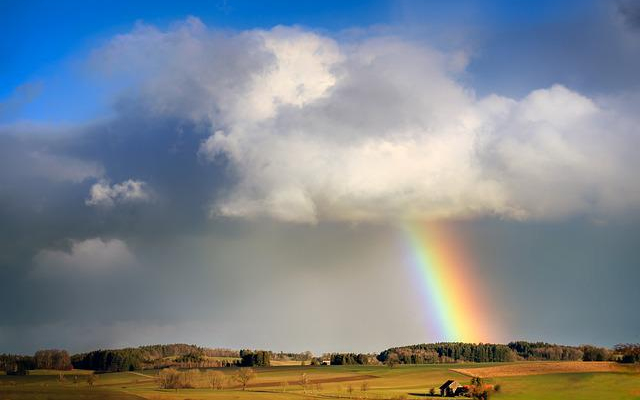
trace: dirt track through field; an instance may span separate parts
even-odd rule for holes
[[[97,382],[96,385],[98,387],[112,387],[119,386],[123,387],[135,385],[142,383],[151,382],[156,381],[157,377],[152,376],[136,372],[130,371],[127,373],[137,376],[143,377],[145,379],[138,379],[133,381],[115,382],[111,382],[103,383]]]
[[[378,376],[372,375],[353,375],[351,376],[345,376],[328,378],[324,378],[310,379],[308,384],[317,384],[336,383],[345,382],[360,381],[379,378]],[[251,388],[270,387],[279,386],[283,383],[279,381],[273,381],[269,382],[263,382],[251,384],[247,384],[247,388]],[[290,381],[286,381],[288,385],[301,385],[301,380],[292,380]]]
[[[562,362],[530,362],[490,367],[473,368],[451,369],[451,370],[468,376],[486,378],[496,377],[519,376],[562,373],[608,372],[617,372],[626,371],[628,370],[616,362],[598,362],[564,361]]]

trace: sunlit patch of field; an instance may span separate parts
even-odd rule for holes
[[[613,362],[593,362],[571,361],[563,361],[559,362],[525,362],[494,366],[474,368],[456,368],[452,370],[468,376],[475,376],[485,378],[534,375],[564,373],[608,372],[624,372],[629,371],[629,367]]]
[[[33,376],[44,375],[49,375],[58,376],[62,374],[64,376],[84,376],[89,375],[94,373],[92,370],[74,369],[66,371],[39,369],[41,370],[33,370],[29,371],[29,375],[35,375]]]
[[[271,360],[270,362],[271,366],[297,366],[306,365],[309,363],[307,362],[291,360],[284,361],[278,360]]]

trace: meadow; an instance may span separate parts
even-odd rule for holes
[[[441,397],[428,395],[430,388],[437,388],[449,378],[468,385],[475,370],[489,383],[500,386],[500,390],[491,397],[502,400],[530,399],[534,400],[599,399],[640,400],[640,371],[637,366],[624,366],[608,363],[591,364],[582,362],[522,362],[510,363],[399,366],[392,368],[384,366],[284,366],[255,368],[256,375],[244,392],[232,378],[236,368],[218,368],[228,379],[226,387],[220,391],[208,388],[188,389],[160,389],[157,380],[159,370],[149,370],[99,374],[92,387],[87,382],[87,371],[69,371],[60,379],[58,372],[40,372],[24,376],[0,376],[0,400],[61,400],[65,399],[78,400],[100,399],[113,400],[195,400],[234,399],[295,400],[321,398],[351,399],[435,399]],[[307,384],[303,386],[301,382],[304,373]]]

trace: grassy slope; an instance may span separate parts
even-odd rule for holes
[[[522,400],[526,399],[547,400],[577,399],[586,400],[617,399],[623,400],[628,399],[640,400],[640,378],[639,374],[619,373],[569,373],[563,374],[542,375],[499,378],[504,388],[504,393],[498,398],[508,400]]]
[[[207,389],[160,390],[152,379],[140,375],[154,376],[158,371],[140,371],[136,373],[116,373],[100,375],[94,388],[89,388],[84,377],[79,377],[79,383],[75,386],[68,378],[67,383],[60,384],[54,376],[36,376],[18,377],[0,376],[0,400],[44,399],[49,400],[75,399],[80,400],[89,399],[130,400],[143,398],[156,400],[213,399],[299,400],[323,397],[349,397],[348,387],[353,387],[353,398],[365,396],[369,399],[387,399],[403,395],[413,398],[429,399],[424,395],[430,387],[438,387],[445,379],[455,379],[462,383],[468,383],[470,378],[449,370],[450,366],[436,365],[421,366],[404,366],[392,369],[385,367],[349,367],[343,366],[321,367],[277,367],[257,369],[257,378],[250,383],[269,385],[250,388],[245,392],[238,390],[215,391]],[[640,375],[637,371],[627,373],[597,372],[553,374],[494,378],[489,382],[502,384],[502,392],[492,398],[499,400],[532,400],[601,399],[640,400]],[[311,385],[313,391],[304,396],[300,385],[290,383],[282,393],[282,381],[297,382],[304,371],[312,380],[324,380],[318,393],[316,385]],[[354,380],[350,382],[326,382],[333,379],[346,377],[359,378],[367,375],[374,376],[363,380]],[[362,382],[367,382],[369,387],[365,394],[360,391]],[[467,368],[483,366],[474,363]],[[222,369],[230,375],[233,369]],[[16,381],[16,386],[9,385],[9,381]]]
[[[111,387],[90,387],[86,382],[86,376],[78,376],[78,383],[74,385],[72,376],[67,376],[65,382],[58,382],[57,375],[45,374],[40,375],[18,376],[0,376],[0,400],[95,400],[99,399],[110,400],[142,400],[140,397],[115,390]]]

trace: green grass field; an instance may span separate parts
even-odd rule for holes
[[[384,399],[432,399],[427,394],[430,387],[437,387],[447,379],[454,379],[463,384],[470,383],[470,377],[451,371],[450,368],[474,368],[495,366],[500,364],[491,364],[402,366],[391,369],[379,366],[280,367],[258,368],[256,376],[245,392],[234,386],[223,390],[200,389],[160,390],[155,379],[159,371],[150,370],[118,373],[100,374],[92,388],[87,384],[87,371],[73,371],[66,373],[63,381],[53,372],[32,374],[28,376],[0,376],[0,400],[39,400],[86,399],[131,400],[135,399],[168,400],[246,399],[283,400],[325,398]],[[615,372],[587,372],[518,376],[488,377],[487,382],[501,385],[501,392],[493,394],[492,398],[502,400],[516,400],[523,399],[540,400],[593,399],[640,400],[640,371],[633,367]],[[311,382],[305,392],[299,382],[302,373],[306,373]],[[231,378],[234,369],[220,369]],[[519,364],[512,364],[516,369]]]

